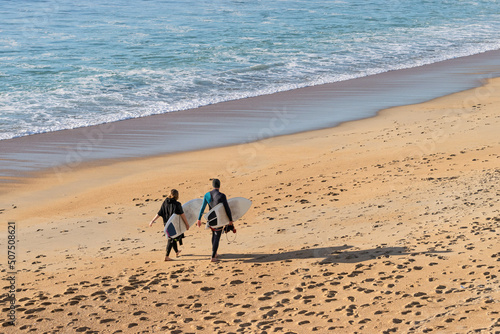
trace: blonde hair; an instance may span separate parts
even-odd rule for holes
[[[170,195],[169,193],[168,198],[172,198],[176,200],[180,199],[179,198],[179,193],[176,189],[172,189],[170,192]]]

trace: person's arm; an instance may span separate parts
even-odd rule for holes
[[[155,217],[152,220],[149,225],[151,227],[154,222],[160,217],[164,217],[165,215],[165,209],[164,207],[165,201],[161,206]]]
[[[233,223],[233,221],[231,211],[229,206],[225,194],[222,202],[225,209],[225,211],[228,217],[230,222],[229,223],[231,226]]]
[[[157,213],[156,215],[151,221],[149,224],[149,227],[151,227],[156,220],[160,217]]]
[[[211,198],[210,192],[207,192],[204,197],[202,206],[200,210],[199,216],[197,222],[197,226],[200,227],[201,225],[201,218],[208,203],[210,202]]]
[[[186,217],[184,213],[183,213],[180,215],[185,224],[186,228],[186,230],[189,230],[190,227]]]

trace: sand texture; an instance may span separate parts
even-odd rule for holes
[[[498,333],[500,329],[500,112],[500,79],[493,79],[481,87],[419,104],[385,110],[373,118],[346,123],[336,128],[280,137],[242,145],[142,159],[50,171],[19,184],[2,184],[0,199],[1,222],[16,222],[18,242],[17,265],[17,319],[14,326],[7,322],[8,294],[2,293],[1,333],[414,333]],[[235,223],[237,233],[221,237],[220,263],[210,263],[210,231],[195,227],[187,232],[180,258],[164,263],[166,241],[160,223],[147,227],[170,188],[179,189],[181,203],[204,196],[214,176],[222,181],[221,191],[229,197],[243,196],[252,200],[254,205],[244,217]],[[7,227],[1,230],[2,274],[6,275],[6,254]]]

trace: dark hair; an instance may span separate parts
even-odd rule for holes
[[[213,179],[212,182],[213,187],[216,188],[220,188],[220,180],[218,179]]]
[[[172,189],[170,192],[170,194],[166,197],[170,198],[174,198],[172,199],[178,200],[179,198],[179,193],[176,189]]]

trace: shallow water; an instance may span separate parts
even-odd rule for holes
[[[186,109],[253,96],[257,96],[325,83],[337,82],[398,69],[408,68],[500,48],[500,16],[497,1],[388,1],[384,0],[322,1],[243,1],[87,0],[75,1],[65,0],[29,1],[0,1],[0,140],[37,133],[73,128]],[[329,123],[338,121],[337,115]]]
[[[341,122],[374,116],[378,110],[388,107],[420,102],[465,89],[479,86],[484,79],[500,76],[500,51],[492,51],[483,54],[452,60],[411,69],[393,71],[371,76],[340,82],[216,104],[195,109],[81,128],[34,135],[0,141],[0,180],[6,181],[10,177],[22,176],[29,172],[46,169],[52,174],[81,166],[85,163],[102,159],[115,159],[140,157],[249,142],[264,138],[334,126]],[[238,160],[252,159],[263,146],[257,144],[246,150],[239,150]],[[483,96],[485,92],[478,88],[478,96]]]

